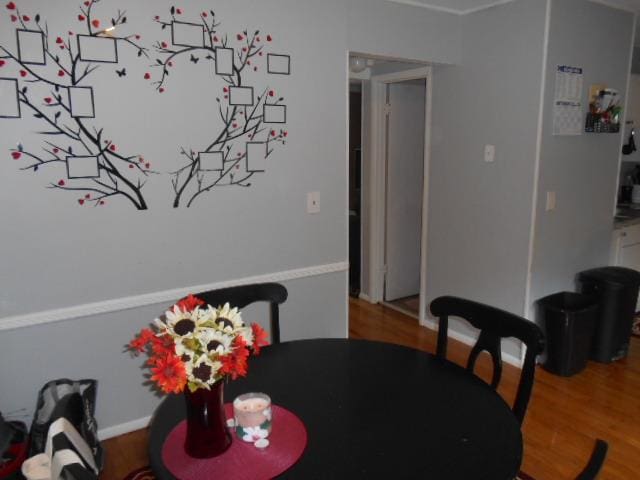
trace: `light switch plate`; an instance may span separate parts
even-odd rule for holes
[[[320,213],[320,192],[308,192],[307,197],[307,213],[311,214]]]
[[[555,210],[556,206],[556,192],[554,191],[547,191],[546,194],[546,208],[545,206],[546,211],[551,211]]]
[[[495,146],[490,144],[486,144],[484,148],[484,161],[487,162],[493,162],[495,159]]]

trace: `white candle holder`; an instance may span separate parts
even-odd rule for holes
[[[252,392],[241,395],[235,398],[233,405],[236,435],[245,442],[264,444],[263,440],[269,436],[272,428],[272,415],[271,400],[269,396],[263,393]]]

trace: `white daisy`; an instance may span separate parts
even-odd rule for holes
[[[167,332],[174,337],[189,338],[193,337],[197,329],[202,322],[199,313],[198,308],[190,312],[181,310],[178,306],[174,306],[172,310],[165,312],[165,327]]]
[[[223,307],[217,309],[215,318],[216,328],[226,333],[230,333],[235,332],[244,327],[244,324],[241,318],[241,314],[237,308],[231,308],[229,303],[225,303]]]
[[[247,345],[252,346],[254,337],[252,328],[249,326],[240,329],[239,332],[240,337],[244,340]]]
[[[219,355],[226,355],[232,352],[231,346],[234,338],[220,331],[209,328],[204,328],[198,332],[197,338],[202,347],[202,350],[210,355],[215,353]]]
[[[195,360],[186,364],[187,377],[189,382],[208,389],[218,380],[217,376],[219,371],[222,366],[221,362],[210,359],[208,355],[204,354]]]

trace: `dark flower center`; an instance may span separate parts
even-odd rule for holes
[[[218,317],[215,322],[222,326],[222,328],[226,328],[227,326],[231,328],[233,328],[233,323],[228,319],[224,317]]]
[[[218,348],[217,347],[224,345],[222,343],[216,340],[211,340],[207,345],[208,352],[209,351],[214,351]]]
[[[175,333],[181,336],[183,336],[195,330],[195,324],[192,320],[188,319],[182,319],[175,324],[174,329]]]
[[[201,364],[200,366],[194,368],[193,371],[193,376],[203,382],[207,382],[210,378],[210,377],[212,370],[210,366],[205,364]]]
[[[184,354],[179,358],[185,363],[191,361],[191,357],[189,355],[185,354]]]

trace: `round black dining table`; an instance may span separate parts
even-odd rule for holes
[[[392,344],[360,340],[332,339],[316,339],[281,343],[263,349],[259,356],[250,358],[248,376],[225,384],[225,402],[242,393],[259,390],[270,395],[273,403],[294,412],[302,421],[308,432],[308,442],[301,459],[278,478],[307,479],[358,479],[397,478],[443,480],[513,480],[522,461],[522,437],[519,423],[504,400],[484,382],[457,365],[428,353]],[[184,398],[178,394],[164,399],[155,412],[150,427],[149,452],[151,466],[158,479],[174,479],[162,462],[162,445],[172,429],[185,417]],[[213,470],[209,478],[218,479]]]

